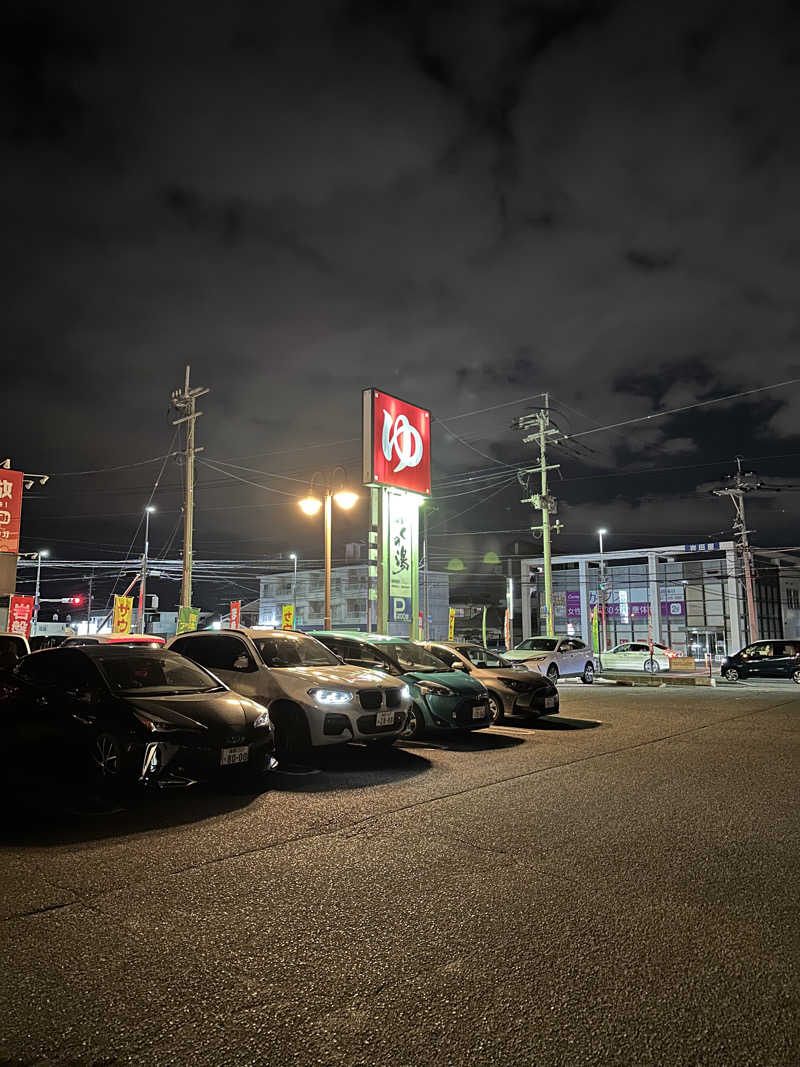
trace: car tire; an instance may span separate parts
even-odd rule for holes
[[[646,673],[655,674],[660,671],[659,665],[655,659],[649,657],[645,660],[643,669]]]
[[[557,683],[559,676],[559,672],[558,668],[556,664],[551,664],[548,668],[546,673],[546,677],[555,685]]]
[[[796,684],[800,685],[800,669],[795,669],[792,674],[792,679]]]
[[[491,717],[492,725],[497,725],[502,723],[505,717],[503,701],[498,695],[489,690],[488,704]]]
[[[738,681],[740,678],[740,672],[735,668],[725,668],[724,675],[725,679],[732,682]]]
[[[423,712],[416,703],[412,703],[409,713],[407,724],[403,736],[404,738],[418,739],[424,734],[426,727]]]
[[[269,710],[275,729],[276,756],[280,764],[293,763],[301,763],[309,759],[312,747],[309,728],[305,713],[299,705],[287,702],[272,704]]]
[[[591,663],[587,663],[581,675],[581,681],[585,684],[593,684],[595,675],[594,665]]]

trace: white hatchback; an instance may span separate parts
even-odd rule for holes
[[[526,639],[513,649],[502,654],[504,660],[524,662],[529,669],[537,669],[554,682],[561,676],[578,676],[585,684],[593,683],[595,671],[592,650],[579,638],[568,636],[560,637],[537,637]]]

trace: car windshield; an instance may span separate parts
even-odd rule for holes
[[[265,664],[271,668],[326,666],[340,666],[340,659],[315,638],[296,634],[285,633],[270,636],[254,638],[254,642]]]
[[[223,688],[217,680],[202,668],[178,654],[166,651],[156,655],[147,654],[141,649],[136,653],[126,656],[108,654],[94,657],[110,688],[116,693],[143,695],[168,695],[199,692],[209,692]]]
[[[451,669],[446,663],[422,647],[410,641],[399,641],[381,642],[380,648],[393,657],[404,671],[420,671],[429,673],[434,672],[450,671]]]
[[[458,652],[464,656],[474,665],[480,665],[484,667],[494,668],[507,666],[507,663],[499,656],[479,646],[470,645],[468,646],[458,646]]]
[[[557,638],[536,637],[525,643],[524,647],[532,650],[551,651],[555,651],[557,644]]]

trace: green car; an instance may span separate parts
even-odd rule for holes
[[[451,668],[419,644],[406,638],[356,632],[316,631],[310,634],[349,664],[364,667],[379,668],[394,676],[402,678],[411,691],[412,703],[405,736],[419,737],[426,733],[450,733],[484,728],[492,725],[488,692],[482,684],[460,670]]]

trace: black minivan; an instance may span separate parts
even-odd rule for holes
[[[790,678],[796,683],[800,685],[800,639],[785,640],[781,639],[772,639],[753,643],[723,661],[720,670],[721,676],[731,681],[749,677]]]

